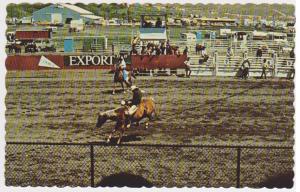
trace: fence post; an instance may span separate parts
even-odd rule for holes
[[[277,59],[278,55],[279,54],[275,53],[273,55],[273,62],[274,66],[273,77],[277,77],[278,70],[277,66],[278,68],[277,63]]]
[[[104,40],[104,48],[106,51],[108,43],[108,39],[105,35]]]
[[[243,60],[245,60],[248,56],[248,55],[247,51],[244,51],[243,54]]]
[[[112,55],[114,55],[114,44],[112,44]]]
[[[90,177],[91,187],[95,187],[94,182],[94,147],[92,143],[90,146]]]
[[[236,177],[237,175],[236,182],[236,187],[239,188],[240,188],[240,161],[241,153],[241,149],[239,146],[237,149],[237,162]]]
[[[218,58],[218,54],[217,49],[216,51],[215,49],[213,62],[214,66],[214,74],[212,75],[217,76],[218,74],[218,61],[217,56]]]

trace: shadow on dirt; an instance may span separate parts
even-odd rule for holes
[[[266,180],[259,184],[259,187],[274,188],[291,188],[293,187],[293,183],[294,173],[293,171],[289,171],[291,172],[284,173],[274,176],[267,178]]]
[[[136,141],[142,141],[142,139],[139,135],[135,134],[136,135],[127,135],[122,137],[121,143]],[[113,137],[112,137],[110,141],[110,144],[113,145],[117,144],[118,138],[117,136]]]
[[[135,187],[133,188],[142,187],[153,187],[153,184],[152,184],[147,180],[141,176],[139,176],[128,173],[120,172],[122,173],[113,174],[109,176],[103,178],[97,186],[102,187]]]
[[[110,90],[105,90],[100,93],[112,95],[112,92],[114,91]],[[123,94],[124,93],[122,89],[116,89],[115,92],[115,94]],[[126,90],[126,89],[125,88],[125,90]]]
[[[181,114],[187,111],[194,110],[198,108],[201,108],[207,106],[205,105],[209,105],[218,104],[227,100],[230,98],[243,95],[251,90],[253,90],[258,88],[262,86],[262,84],[259,84],[252,86],[242,91],[232,94],[226,94],[228,95],[224,97],[219,99],[213,100],[209,100],[204,103],[203,103],[199,105],[195,105],[192,107],[185,109],[181,112]]]

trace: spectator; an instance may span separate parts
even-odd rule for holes
[[[188,47],[186,46],[183,52],[184,55],[188,55]]]
[[[256,53],[256,60],[261,59],[262,55],[262,49],[263,48],[259,47]]]
[[[179,47],[176,47],[176,49],[174,53],[175,55],[180,56],[180,52]]]
[[[141,53],[141,55],[145,55],[146,53],[146,47],[144,46],[142,46]]]
[[[189,56],[186,61],[184,63],[185,65],[186,77],[190,78],[191,72],[191,64]]]
[[[151,55],[156,55],[157,53],[155,48],[151,47]]]
[[[156,54],[157,56],[161,54],[161,50],[158,45],[155,47]]]
[[[287,76],[287,79],[294,79],[295,74],[295,70],[294,65],[293,65],[289,72]]]
[[[266,76],[266,69],[268,68],[268,64],[266,59],[264,59],[262,65],[262,73],[260,78],[262,79],[264,75],[264,79],[268,78]]]
[[[294,48],[294,46],[290,52],[290,58],[295,58]]]
[[[233,57],[233,53],[231,48],[230,45],[227,49],[226,58],[225,63],[226,65],[230,63],[231,57],[232,55]]]
[[[152,52],[152,48],[150,46],[147,50],[146,54],[149,55],[151,55]]]
[[[158,16],[155,26],[157,28],[161,28],[162,27],[162,23],[160,18]]]
[[[165,42],[162,42],[160,47],[161,51],[161,54],[164,54],[165,56],[166,52],[166,47]]]
[[[137,55],[138,53],[136,49],[135,48],[131,50],[130,55]]]
[[[138,38],[135,34],[131,42],[132,48],[133,50],[135,48],[138,42]]]
[[[201,52],[201,56],[204,57],[206,56],[204,55],[207,55],[206,51],[206,47],[204,46],[202,46]]]

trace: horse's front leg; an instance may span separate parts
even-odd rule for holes
[[[148,129],[149,127],[149,123],[151,120],[151,116],[148,116],[147,121],[145,123],[145,129]]]
[[[113,86],[113,90],[112,94],[114,95],[115,93],[115,89],[116,85],[115,81]]]
[[[114,132],[115,134],[116,130],[117,129],[113,129],[109,136],[107,140],[107,143],[109,143],[111,138]]]
[[[122,127],[119,133],[119,138],[117,144],[119,145],[121,143],[121,139],[122,139],[124,133],[125,127],[123,124]]]
[[[123,93],[127,93],[126,92],[124,88],[123,82],[120,82],[120,83],[122,87]]]

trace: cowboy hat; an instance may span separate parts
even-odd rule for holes
[[[132,91],[138,88],[137,86],[133,85],[131,87],[131,91]]]

